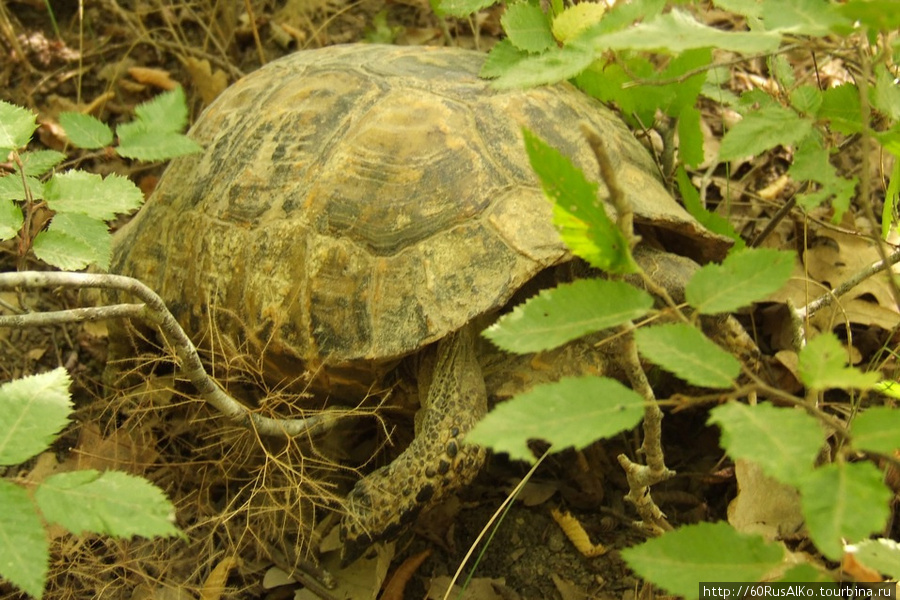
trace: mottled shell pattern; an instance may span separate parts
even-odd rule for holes
[[[289,378],[300,368],[391,362],[460,328],[475,317],[504,305],[536,272],[570,258],[551,222],[552,207],[539,188],[524,151],[521,128],[528,128],[573,159],[594,180],[596,162],[578,127],[584,121],[604,138],[619,181],[639,219],[652,218],[654,226],[699,239],[710,237],[666,192],[648,153],[613,113],[567,84],[526,90],[498,91],[478,76],[485,54],[457,49],[358,44],[299,52],[271,63],[230,86],[201,116],[189,134],[205,148],[204,153],[174,160],[145,208],[116,236],[112,272],[136,276],[158,292],[196,339],[208,333],[211,317],[221,333],[264,358],[267,372]]]

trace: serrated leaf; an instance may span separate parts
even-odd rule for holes
[[[900,120],[900,89],[894,77],[888,70],[884,64],[880,63],[875,66],[876,83],[873,90],[871,91],[872,103],[879,111],[894,121]],[[900,4],[896,7],[900,9]]]
[[[892,494],[883,482],[883,473],[869,462],[852,463],[838,462],[821,467],[799,482],[802,510],[811,539],[823,554],[833,560],[840,560],[842,553],[842,539],[857,541],[883,529],[890,512],[888,507]]]
[[[579,41],[589,43],[598,53],[610,50],[641,50],[667,52],[673,54],[678,54],[687,50],[702,48],[715,48],[750,54],[774,52],[780,44],[781,37],[778,33],[762,32],[728,32],[702,24],[684,10],[673,9],[669,12],[650,19],[621,31],[610,33],[601,33],[601,28],[592,28],[579,37]]]
[[[582,172],[566,157],[528,130],[523,128],[523,135],[529,160],[539,179],[546,196],[554,202],[554,223],[559,231],[562,239],[574,254],[585,260],[594,267],[616,274],[633,273],[637,269],[624,236],[608,216],[603,202],[598,198],[598,185],[587,180]]]
[[[585,2],[567,7],[552,20],[552,31],[554,38],[564,44],[576,38],[583,32],[600,22],[606,12],[606,5],[592,2]]]
[[[741,534],[724,522],[683,526],[633,547],[621,550],[621,555],[630,568],[643,578],[675,595],[690,599],[699,598],[699,582],[756,582],[781,562],[784,552],[780,545],[766,542],[761,536]]]
[[[845,551],[852,554],[858,562],[880,573],[887,575],[894,580],[900,579],[900,543],[891,539],[880,538],[865,540],[845,547]]]
[[[143,193],[128,179],[115,174],[102,178],[98,175],[81,171],[71,171],[53,176],[45,187],[45,197],[50,208],[58,213],[78,213],[100,220],[111,220],[116,214],[129,212],[139,207],[143,201]]]
[[[810,340],[799,354],[798,370],[801,381],[809,388],[819,390],[834,388],[845,388],[870,389],[878,383],[880,376],[877,372],[864,373],[855,368],[847,366],[848,353],[834,334],[829,332],[821,334]]]
[[[740,372],[740,361],[719,347],[696,328],[684,323],[675,323],[642,328],[634,333],[640,354],[652,362],[682,379],[694,385],[711,388],[728,388],[734,386],[734,380]]]
[[[762,248],[764,249],[746,249],[729,255],[720,265],[712,264],[706,265],[699,270],[688,283],[685,290],[687,302],[703,314],[714,314],[731,312],[762,299],[781,288],[788,280],[793,268],[794,258],[792,253]]]
[[[23,225],[24,219],[22,211],[13,201],[4,198],[0,198],[0,241],[11,239],[16,235]]]
[[[145,124],[148,131],[154,131],[175,133],[183,131],[188,122],[188,112],[184,90],[180,85],[174,89],[160,94],[154,98],[137,106],[135,112],[137,119]]]
[[[486,330],[483,334],[503,350],[520,353],[535,352],[554,348],[584,335],[612,327],[643,316],[653,305],[653,298],[642,290],[623,282],[594,279],[587,279],[560,285],[553,289],[544,290],[537,296],[518,306]]]
[[[34,177],[41,176],[61,162],[67,157],[64,153],[51,150],[40,150],[38,151],[30,151],[20,155],[22,160],[25,176]]]
[[[735,402],[731,402],[715,408],[710,412],[709,423],[718,425],[722,431],[721,444],[732,459],[743,459],[754,462],[768,475],[786,484],[795,485],[797,481],[811,472],[825,439],[824,432],[816,419],[805,412],[792,408],[781,408],[766,404],[751,406]]]
[[[109,146],[113,143],[113,131],[106,124],[92,116],[74,112],[64,112],[59,114],[59,121],[71,143],[80,148],[87,149],[97,149]]]
[[[501,18],[501,24],[510,42],[517,48],[523,51],[537,53],[556,46],[547,17],[538,5],[527,2],[516,2],[509,5]]]
[[[792,107],[804,115],[816,115],[822,104],[822,95],[821,90],[812,85],[801,85],[790,92],[790,99]]]
[[[123,135],[121,126],[118,131],[121,144],[116,149],[117,153],[122,157],[145,161],[160,161],[201,152],[203,148],[190,138],[182,134],[159,130],[147,131],[140,131],[133,134]]]
[[[72,380],[65,369],[58,368],[47,373],[20,378],[0,385],[0,465],[17,465],[47,449],[59,433],[68,423],[73,408],[68,390]]]
[[[449,16],[462,17],[468,16],[494,4],[494,0],[441,0],[438,5],[441,12]]]
[[[827,89],[822,92],[822,104],[818,112],[818,118],[830,120],[830,127],[836,131],[848,135],[862,131],[861,110],[858,90],[855,85],[849,83]]]
[[[0,99],[0,155],[4,160],[9,152],[26,146],[29,142],[33,133],[37,128],[36,115],[31,111],[14,105]]]
[[[142,536],[147,537],[180,535],[174,524],[174,508],[163,492],[145,479],[122,472],[114,471],[99,472],[94,470],[82,470],[49,476],[36,490],[35,499],[44,517],[48,520],[59,524],[74,533],[90,532],[107,534],[120,537]]]
[[[67,251],[71,252],[68,258],[69,270],[77,270],[93,263],[104,271],[108,269],[111,256],[111,235],[105,222],[88,216],[76,213],[58,213],[53,218],[48,229],[40,234],[35,241],[35,253],[43,260],[49,250],[47,240],[37,241],[47,234],[52,234],[51,237],[58,237],[61,241],[65,238],[64,244]],[[83,266],[74,266],[83,262]]]
[[[637,425],[644,414],[643,400],[638,394],[612,379],[596,377],[563,378],[558,382],[539,385],[516,397],[495,407],[467,436],[466,442],[489,446],[496,452],[507,452],[511,459],[533,462],[534,458],[527,444],[529,440],[540,439],[553,443],[552,452],[558,452],[569,447],[582,448],[600,439],[612,436]]]
[[[796,35],[823,36],[829,34],[834,27],[841,25],[850,25],[846,18],[838,11],[836,6],[826,0],[792,0],[788,2],[781,0],[763,0],[760,15],[767,31],[776,31],[783,34],[788,33]]]
[[[528,53],[518,50],[509,40],[503,39],[492,47],[479,73],[481,77],[490,79],[499,77],[505,73],[520,61],[529,56]]]
[[[768,106],[748,114],[723,135],[720,148],[719,161],[726,161],[759,154],[780,145],[790,146],[805,138],[812,130],[813,124],[812,120],[799,116],[796,111],[778,106]]]
[[[13,584],[31,596],[37,598],[41,597],[46,582],[49,560],[49,545],[43,525],[26,490],[0,478],[0,577]]]
[[[26,199],[26,195],[23,186],[20,174],[16,173],[9,175],[0,177],[0,199],[21,201]],[[44,198],[44,188],[42,183],[37,179],[33,177],[26,177],[25,182],[31,193],[31,199],[36,201]]]
[[[853,419],[851,426],[851,434],[852,444],[855,449],[875,452],[890,456],[900,448],[900,410],[887,407],[873,407],[867,409]]]
[[[492,87],[499,89],[527,88],[542,85],[549,85],[573,78],[584,70],[596,59],[592,49],[580,43],[580,39],[560,48],[555,46],[540,54],[527,56],[509,67],[506,72],[492,83]]]

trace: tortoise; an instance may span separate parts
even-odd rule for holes
[[[729,242],[703,228],[668,194],[651,156],[614,113],[566,83],[536,89],[499,91],[478,76],[486,55],[462,49],[357,44],[298,52],[270,63],[231,86],[201,115],[189,134],[206,148],[202,154],[175,159],[141,212],[116,234],[111,271],[141,279],[159,293],[179,320],[194,337],[208,337],[211,320],[222,335],[259,356],[269,381],[284,382],[307,370],[317,373],[318,388],[337,398],[357,395],[389,376],[404,358],[437,352],[421,378],[432,381],[416,419],[416,438],[394,461],[362,478],[348,496],[340,530],[348,560],[374,541],[391,536],[421,510],[473,479],[484,459],[483,449],[461,445],[465,435],[488,407],[474,330],[541,273],[574,259],[552,226],[552,211],[525,157],[521,129],[524,125],[568,156],[589,175],[597,172],[594,156],[577,127],[583,121],[601,135],[639,226],[652,227],[657,241],[701,262],[723,256]]]

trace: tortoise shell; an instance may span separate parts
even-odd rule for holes
[[[526,90],[497,90],[477,76],[486,56],[461,49],[359,45],[299,52],[266,65],[226,90],[200,117],[189,134],[206,148],[203,153],[174,160],[142,211],[116,235],[112,271],[139,278],[157,291],[194,337],[208,335],[211,322],[237,346],[262,355],[268,376],[295,377],[297,369],[390,362],[455,331],[477,316],[504,305],[519,288],[541,270],[571,258],[551,223],[552,207],[541,190],[525,153],[521,131],[525,126],[567,155],[593,179],[598,167],[578,128],[585,121],[601,135],[638,222],[651,219],[653,226],[681,237],[696,252],[722,252],[724,242],[703,229],[667,192],[648,153],[612,112],[567,84]]]

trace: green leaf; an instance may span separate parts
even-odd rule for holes
[[[506,72],[493,82],[492,86],[498,89],[524,88],[557,83],[574,77],[585,69],[596,59],[592,49],[582,44],[581,38],[561,48],[555,46],[540,54],[526,56],[508,68]]]
[[[489,446],[496,452],[507,452],[511,459],[533,462],[534,458],[527,444],[529,440],[540,439],[553,443],[553,451],[558,452],[568,447],[583,448],[597,440],[615,435],[638,424],[644,412],[643,400],[638,394],[612,379],[596,377],[563,378],[559,382],[539,385],[524,393],[498,405],[467,435],[466,442]]]
[[[72,382],[66,370],[61,367],[47,373],[20,378],[0,385],[0,465],[17,465],[47,449],[59,433],[68,423],[72,408],[68,389]]]
[[[36,255],[44,261],[69,270],[79,270],[90,264],[94,264],[104,271],[108,269],[111,256],[111,235],[105,222],[88,216],[76,213],[59,213],[54,216],[48,229],[37,236],[33,246]],[[61,267],[60,262],[66,265]]]
[[[441,0],[438,5],[441,12],[449,16],[460,17],[466,17],[483,9],[494,4],[494,0]]]
[[[900,543],[890,539],[880,538],[865,540],[845,547],[845,551],[853,555],[858,562],[880,573],[888,575],[893,580],[900,579]]]
[[[547,16],[543,12],[538,5],[523,1],[510,4],[501,18],[501,24],[511,43],[518,49],[529,52],[537,53],[556,46]]]
[[[776,54],[767,58],[767,64],[770,71],[774,76],[779,85],[785,90],[793,88],[795,84],[795,78],[793,68],[784,55],[780,54]]]
[[[799,482],[802,510],[811,539],[825,556],[833,560],[840,560],[842,553],[842,540],[859,541],[884,528],[890,512],[888,506],[892,496],[891,491],[883,484],[883,473],[869,462],[854,463],[838,462],[821,467]]]
[[[756,155],[780,145],[788,146],[800,141],[808,135],[813,127],[812,121],[800,116],[793,110],[777,106],[769,106],[748,114],[723,135],[718,160],[725,161]]]
[[[544,290],[500,319],[485,331],[484,335],[502,349],[513,352],[526,353],[550,349],[559,346],[584,335],[612,327],[643,316],[653,306],[653,299],[649,294],[627,283],[600,279],[586,279],[560,285],[554,289]]]
[[[32,151],[20,154],[26,176],[33,177],[41,176],[61,162],[67,157],[64,153],[51,150],[43,150],[39,151]]]
[[[687,211],[708,230],[725,236],[734,240],[734,250],[740,250],[745,248],[745,243],[728,219],[716,213],[708,211],[701,203],[700,194],[694,186],[684,168],[680,165],[676,171],[676,179],[683,202]]]
[[[760,15],[767,31],[776,31],[780,33],[788,33],[796,35],[823,36],[829,34],[833,28],[839,25],[850,25],[847,19],[838,11],[836,6],[827,0],[792,0],[788,2],[781,0],[763,0]]]
[[[108,270],[111,254],[111,237],[106,223],[89,216],[76,213],[59,213],[54,216],[48,229],[37,236],[33,244],[33,250],[36,256],[46,262],[65,270],[80,270],[93,263],[104,270]]]
[[[505,73],[516,64],[530,55],[528,53],[518,50],[507,38],[497,43],[489,52],[479,74],[481,77],[490,79],[499,77]]]
[[[602,29],[593,28],[578,38],[589,44],[599,53],[609,50],[641,50],[665,52],[676,54],[692,49],[703,48],[715,48],[750,54],[774,52],[778,47],[782,38],[779,34],[764,32],[728,32],[701,24],[686,11],[675,9],[669,12],[623,30],[611,33],[601,33]]]
[[[57,474],[48,477],[35,493],[35,499],[45,519],[61,525],[73,533],[90,532],[108,534],[120,537],[142,536],[147,537],[180,535],[174,524],[174,508],[161,490],[145,479],[122,472],[114,471],[99,472],[94,470],[83,470]]]
[[[850,0],[837,8],[851,21],[858,21],[866,27],[878,31],[886,32],[900,27],[900,12],[897,5],[897,0]]]
[[[847,350],[843,347],[834,334],[829,332],[821,334],[810,340],[800,352],[798,368],[801,381],[809,388],[819,390],[834,388],[846,388],[869,389],[873,387],[878,383],[880,376],[877,372],[864,373],[855,368],[847,366],[848,356]]]
[[[694,385],[711,388],[728,388],[734,386],[734,380],[740,372],[740,362],[731,355],[719,347],[693,326],[682,323],[675,323],[642,328],[635,331],[635,338],[642,356],[682,379]]]
[[[0,177],[0,199],[21,201],[27,199],[20,174],[15,173],[10,175]],[[32,200],[41,200],[44,196],[44,187],[40,180],[33,177],[26,177],[26,185],[28,185]]]
[[[900,449],[900,410],[883,406],[869,408],[854,418],[851,424],[851,432],[852,444],[855,449],[874,452],[889,456],[894,454],[896,450]]]
[[[74,112],[64,112],[59,114],[59,121],[71,143],[80,148],[87,149],[97,149],[109,146],[113,143],[114,136],[112,131],[106,124],[92,116]]]
[[[99,220],[111,220],[116,214],[129,212],[139,207],[144,199],[140,190],[128,179],[115,174],[102,178],[98,175],[81,171],[68,171],[54,176],[45,187],[45,195],[49,207],[58,213],[80,213]]]
[[[154,98],[137,106],[135,112],[137,119],[145,125],[148,131],[156,131],[173,133],[183,131],[188,122],[188,111],[184,89],[178,85],[175,89],[159,94]]]
[[[893,76],[887,69],[884,64],[879,63],[875,67],[876,83],[872,93],[872,104],[881,112],[894,121],[900,120],[900,86],[898,86]],[[900,3],[896,6],[900,10]]]
[[[766,542],[761,536],[741,534],[724,522],[684,526],[638,545],[621,551],[621,555],[630,568],[643,578],[666,590],[671,594],[691,599],[698,599],[699,591],[698,582],[756,582],[781,562],[784,552],[780,545]]]
[[[687,302],[703,314],[714,314],[734,311],[762,299],[781,288],[788,280],[793,269],[794,259],[792,252],[784,252],[771,249],[746,249],[730,255],[719,265],[712,264],[702,267],[687,284],[685,292]]]
[[[32,597],[40,598],[45,586],[49,561],[49,546],[43,525],[26,490],[0,478],[0,577],[13,584]]]
[[[583,32],[601,22],[606,12],[606,4],[585,2],[567,7],[553,19],[552,26],[553,37],[565,45],[575,39]]]
[[[818,112],[818,118],[829,120],[831,128],[836,131],[848,135],[861,132],[863,128],[861,118],[861,110],[858,90],[855,85],[848,83],[837,87],[826,89],[822,94],[822,104]]]
[[[24,219],[22,211],[13,201],[4,198],[0,198],[0,241],[11,239],[16,235],[23,225]]]
[[[0,100],[0,156],[5,160],[7,155],[10,151],[25,147],[29,142],[33,133],[37,128],[35,114],[29,110],[14,105],[5,101]]]
[[[816,87],[812,85],[802,85],[791,91],[790,96],[791,106],[802,114],[807,115],[816,115],[820,109],[823,101],[822,92]]]
[[[185,135],[161,130],[146,131],[142,130],[127,130],[127,134],[122,132],[123,126],[117,130],[120,140],[120,145],[116,148],[118,155],[128,158],[145,161],[161,161],[196,153],[201,152],[202,147]]]
[[[700,113],[695,107],[687,107],[679,116],[677,124],[678,136],[679,144],[678,148],[680,157],[683,163],[689,166],[695,167],[701,164],[704,160],[703,143],[703,135],[700,125],[701,121],[700,117]]]
[[[623,234],[607,215],[605,206],[598,196],[598,185],[587,180],[582,172],[566,157],[528,130],[523,128],[523,137],[531,165],[540,180],[545,193],[554,203],[554,223],[559,230],[563,240],[573,253],[582,258],[595,267],[611,273],[620,274],[635,272],[637,268]]]
[[[824,431],[815,418],[798,409],[776,407],[770,404],[748,405],[736,402],[730,402],[712,409],[708,422],[719,426],[722,432],[720,443],[732,459],[743,459],[757,463],[764,473],[786,484],[792,485],[812,471],[824,440]]]

